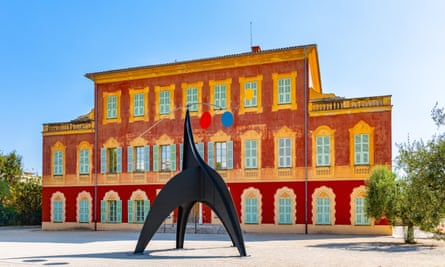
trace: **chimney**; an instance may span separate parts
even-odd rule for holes
[[[252,53],[256,53],[261,52],[261,50],[260,46],[256,45],[257,46],[251,46],[251,51]]]

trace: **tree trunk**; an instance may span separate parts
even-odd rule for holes
[[[408,223],[407,230],[405,237],[405,243],[409,244],[413,244],[415,243],[414,232],[414,225],[412,223]]]

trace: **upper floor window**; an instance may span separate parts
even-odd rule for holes
[[[290,104],[291,102],[291,79],[289,78],[281,78],[283,79],[278,79],[278,104]]]
[[[262,75],[258,75],[258,76],[246,78],[242,77],[239,78],[240,86],[240,103],[242,103],[239,109],[239,113],[242,114],[246,112],[262,112],[262,79],[263,79]]]
[[[101,173],[107,173],[111,174],[120,173],[122,172],[122,148],[120,147],[113,147],[111,148],[101,148]]]
[[[216,169],[232,169],[233,167],[233,141],[224,141],[220,142],[209,142],[208,145],[208,164]]]
[[[330,166],[330,157],[331,159],[330,150],[330,136],[316,136],[316,166]]]
[[[290,167],[292,166],[291,155],[292,151],[291,146],[291,139],[289,138],[279,138],[278,141],[278,150],[279,162],[278,167]]]
[[[142,93],[138,93],[133,96],[134,98],[134,103],[133,112],[134,116],[144,116],[144,110],[145,106],[144,99],[144,94]]]
[[[89,153],[89,149],[80,149],[79,154],[79,160],[80,168],[79,173],[82,174],[89,174],[89,164],[90,158]]]
[[[354,153],[355,163],[357,165],[364,165],[369,164],[369,135],[367,134],[357,134],[355,135],[354,136],[354,147],[355,155]]]
[[[107,97],[107,119],[113,119],[117,118],[117,96],[115,95],[111,95]]]
[[[63,175],[63,151],[57,150],[58,151],[54,151],[53,156],[53,161],[54,159],[53,166],[53,175]]]
[[[210,103],[213,104],[210,108],[211,111],[226,110],[230,111],[231,99],[230,95],[232,79],[228,78],[229,79],[221,80],[210,80],[209,83],[211,89],[210,92],[211,92],[210,99]]]
[[[297,109],[296,85],[296,81],[297,73],[296,71],[287,73],[278,74],[280,73],[272,73],[273,85],[273,98],[272,111],[275,111],[283,109],[293,109],[293,110]]]
[[[150,150],[150,146],[129,146],[127,149],[127,162],[128,166],[127,171],[130,172],[140,172],[149,171]]]
[[[187,93],[186,98],[187,106],[189,110],[190,111],[195,112],[193,111],[198,111],[198,90],[197,88],[187,88]]]
[[[103,104],[104,109],[103,124],[111,123],[116,122],[118,123],[121,122],[120,111],[120,103],[121,91],[116,91],[114,92],[104,92],[103,95],[103,100],[104,106]]]
[[[153,148],[153,170],[156,171],[176,171],[176,147],[175,143],[170,145],[154,145]]]
[[[258,155],[257,140],[245,140],[244,144],[245,146],[244,155],[245,153],[245,165],[244,165],[246,169],[257,168],[258,168]]]
[[[170,91],[161,91],[160,94],[160,114],[169,114],[170,112]]]

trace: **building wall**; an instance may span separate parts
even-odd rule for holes
[[[134,196],[134,192],[143,192],[152,204],[163,185],[176,173],[180,171],[180,147],[183,137],[183,123],[185,115],[185,86],[191,85],[199,87],[199,110],[191,113],[191,120],[196,142],[204,144],[204,159],[208,160],[208,143],[222,136],[227,136],[233,143],[233,169],[219,171],[227,183],[244,230],[304,232],[305,216],[305,179],[308,183],[307,208],[309,229],[314,232],[386,233],[389,228],[378,228],[374,221],[367,226],[355,226],[352,218],[355,212],[352,200],[356,194],[363,194],[365,182],[373,166],[379,164],[391,166],[391,110],[390,97],[371,97],[367,99],[340,99],[331,94],[322,94],[318,70],[318,59],[312,46],[309,55],[306,48],[298,47],[264,53],[249,53],[226,57],[92,74],[86,75],[95,82],[96,105],[86,121],[44,125],[43,138],[43,204],[42,219],[44,229],[59,229],[86,226],[90,229],[95,220],[101,229],[117,229],[138,227],[128,221],[127,201]],[[234,126],[225,128],[220,121],[222,112],[214,110],[211,105],[213,90],[212,85],[214,81],[224,81],[230,92],[228,111],[234,113]],[[153,146],[165,142],[176,145],[176,170],[171,172],[153,172]],[[136,143],[150,146],[150,170],[142,173],[127,173],[127,147]],[[369,131],[371,140],[370,151],[370,163],[366,166],[356,166],[353,162],[354,146],[352,142],[353,134],[362,131]],[[100,172],[101,160],[100,149],[106,147],[122,147],[122,172],[115,174],[104,174]],[[315,136],[320,132],[332,134],[332,164],[326,167],[317,167],[315,163]],[[313,195],[318,193],[331,196],[333,213],[331,225],[318,225],[313,221],[314,203]],[[101,223],[101,201],[107,197],[110,191],[122,201],[122,219],[120,223]],[[259,106],[252,111],[244,107],[244,90],[241,86],[245,78],[260,77],[261,93]],[[293,215],[291,225],[277,225],[276,197],[281,191],[292,197]],[[277,78],[284,74],[292,80],[292,103],[286,108],[277,105],[274,96],[277,86]],[[258,170],[244,169],[243,141],[253,137],[259,140]],[[283,169],[277,167],[278,157],[277,140],[281,135],[292,139],[292,167]],[[250,195],[259,198],[259,221],[257,225],[244,222],[245,198]],[[171,115],[159,115],[159,90],[169,88],[174,95]],[[133,109],[132,98],[134,92],[144,92],[147,103],[144,116],[136,118],[132,116]],[[79,224],[79,198],[90,196],[92,204],[90,220],[87,224]],[[79,147],[90,149],[90,165],[88,174],[79,175]],[[106,119],[106,100],[109,95],[117,96],[117,119]],[[57,149],[63,152],[63,174],[54,176],[54,153]],[[63,220],[53,218],[52,202],[63,200]],[[200,116],[207,111],[212,114],[212,123],[206,130],[200,127]],[[202,211],[202,223],[211,223],[215,221],[210,208],[203,206]],[[308,106],[307,159],[305,155],[305,106]],[[306,84],[310,87],[306,93],[310,98],[308,104],[304,103]],[[97,140],[97,150],[93,143]]]

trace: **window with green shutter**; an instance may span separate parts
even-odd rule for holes
[[[214,104],[217,109],[225,109],[226,107],[226,85],[215,85],[214,88]]]
[[[164,90],[165,91],[160,91],[160,114],[169,114],[170,112],[170,91]]]
[[[53,222],[63,222],[63,201],[61,200],[54,200],[53,203]]]
[[[134,108],[133,112],[134,116],[144,116],[144,105],[145,107],[144,98],[144,94],[142,93],[136,93],[138,94],[134,94]]]
[[[196,88],[187,88],[186,93],[186,103],[189,110],[190,111],[198,111],[198,107],[197,103],[199,102],[198,99],[198,89]]]
[[[257,152],[257,140],[246,140],[245,143],[245,149],[244,154],[245,162],[245,168],[248,169],[256,168],[258,167],[258,163],[257,157],[258,159]]]
[[[54,162],[53,163],[53,175],[63,175],[63,151],[57,150],[58,151],[54,151],[53,158]]]
[[[287,168],[291,167],[291,150],[291,139],[289,138],[281,138],[279,139],[278,140],[278,156],[279,158],[278,163],[280,168]]]
[[[291,79],[289,78],[281,78],[283,79],[278,79],[278,104],[290,104],[291,102]]]
[[[370,224],[370,220],[369,217],[366,216],[365,207],[365,198],[361,197],[357,197],[355,200],[355,221],[356,225],[368,225]]]
[[[113,119],[117,118],[117,96],[113,95],[107,97],[107,119]]]
[[[247,107],[256,107],[257,105],[257,82],[255,81],[251,82],[246,82],[244,85],[244,89],[245,91],[250,90],[252,90],[253,94],[253,96],[251,99],[247,99],[247,97],[244,101],[244,106]]]
[[[90,201],[88,200],[80,200],[79,203],[79,222],[82,223],[88,223],[89,221],[89,211]]]
[[[80,160],[79,158],[80,171],[79,169],[80,174],[89,174],[89,150],[87,149],[81,149],[79,153]]]

